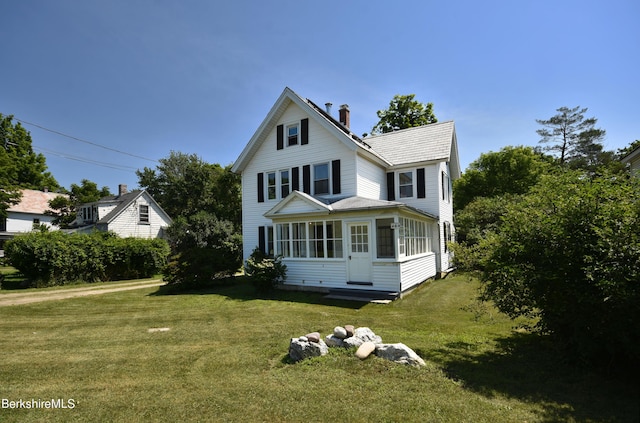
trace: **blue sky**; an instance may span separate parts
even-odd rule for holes
[[[335,114],[340,104],[350,104],[352,130],[358,134],[368,132],[377,121],[376,111],[387,107],[394,94],[416,94],[417,101],[432,102],[439,121],[455,120],[463,170],[483,152],[496,151],[507,145],[537,145],[536,119],[549,119],[559,107],[588,107],[587,117],[597,117],[599,127],[606,130],[605,148],[614,151],[640,138],[639,102],[640,98],[640,3],[636,0],[593,0],[381,1],[371,0],[331,1],[274,1],[62,0],[26,0],[3,3],[0,26],[3,43],[0,64],[0,113],[115,150],[101,148],[27,124],[36,150],[45,154],[50,171],[65,188],[86,178],[115,192],[120,182],[134,189],[138,182],[135,169],[157,166],[155,160],[169,156],[170,150],[196,154],[209,163],[230,164],[236,159],[286,85],[319,105],[332,101]],[[103,167],[78,160],[98,161]]]

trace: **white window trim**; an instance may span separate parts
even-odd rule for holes
[[[301,141],[301,129],[300,122],[296,122],[294,123],[284,124],[284,146],[287,147],[292,147],[300,145]],[[296,129],[296,143],[294,144],[290,144],[289,141],[289,129],[295,127]]]
[[[416,182],[416,174],[415,169],[409,169],[407,170],[403,170],[397,171],[395,176],[396,180],[396,198],[400,200],[405,199],[409,199],[416,198],[416,189],[417,191]],[[403,173],[410,173],[412,182],[411,184],[412,190],[412,196],[401,196],[400,175]]]
[[[332,189],[333,185],[332,174],[331,161],[325,161],[311,164],[311,171],[312,173],[310,178],[312,195],[333,195]],[[316,179],[315,178],[315,170],[316,166],[321,166],[323,165],[327,165],[328,183],[328,188],[326,193],[316,193],[315,186]]]

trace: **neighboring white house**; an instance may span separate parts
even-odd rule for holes
[[[347,289],[378,291],[398,295],[428,279],[450,270],[450,254],[445,243],[453,238],[452,181],[461,176],[454,123],[450,121],[412,128],[362,139],[349,130],[350,111],[346,105],[340,107],[338,120],[312,102],[285,88],[231,169],[242,175],[243,253],[245,261],[256,247],[271,255],[281,255],[287,267],[286,285],[324,291]]]
[[[111,231],[122,237],[153,238],[163,237],[165,229],[171,224],[171,219],[156,202],[146,190],[135,190],[128,193],[126,185],[119,185],[119,195],[104,197],[96,202],[83,204],[78,207],[76,220],[71,224],[71,232]]]
[[[51,230],[60,229],[51,223],[54,217],[46,215],[45,211],[49,210],[49,201],[59,196],[66,196],[65,194],[53,193],[53,192],[24,189],[21,190],[22,196],[20,202],[8,208],[6,218],[0,218],[0,250],[3,250],[4,241],[10,239],[19,234],[29,232],[40,227],[40,225],[45,225]]]
[[[632,174],[640,175],[640,147],[636,148],[624,157],[623,157],[621,161],[626,164],[628,163],[630,166],[630,170]]]

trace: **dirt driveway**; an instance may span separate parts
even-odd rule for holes
[[[116,283],[94,287],[91,286],[67,289],[39,291],[33,291],[22,293],[12,293],[0,294],[0,307],[33,303],[38,302],[64,299],[109,293],[130,290],[161,286],[166,283],[159,279],[149,280],[132,282]]]

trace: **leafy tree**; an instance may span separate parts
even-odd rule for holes
[[[584,168],[597,166],[603,159],[603,148],[601,142],[605,135],[605,130],[595,128],[597,118],[585,118],[584,116],[588,109],[578,106],[573,108],[561,107],[555,111],[560,112],[547,120],[535,120],[544,127],[536,131],[542,138],[539,142],[545,144],[544,150],[556,153],[560,164],[573,163],[574,167]]]
[[[13,204],[17,204],[21,199],[20,189],[32,189],[41,190],[47,188],[54,191],[60,187],[54,177],[48,172],[44,155],[34,153],[30,133],[23,128],[20,123],[13,124],[13,116],[4,116],[0,113],[0,217],[6,217],[6,210]]]
[[[97,184],[87,179],[83,179],[80,185],[72,184],[70,193],[68,198],[60,196],[50,201],[49,206],[51,210],[48,210],[44,213],[54,217],[52,223],[66,229],[75,219],[78,206],[85,203],[91,203],[97,201],[102,198],[112,195],[106,185],[99,190]]]
[[[167,230],[168,239],[173,248],[174,255],[164,272],[166,280],[171,284],[178,284],[184,287],[202,287],[220,282],[225,277],[233,275],[240,269],[242,262],[242,238],[240,234],[236,233],[231,222],[219,220],[212,214],[203,211],[188,217],[179,216]]]
[[[373,134],[386,133],[407,128],[421,126],[437,122],[437,118],[433,112],[433,103],[428,103],[424,104],[415,100],[415,94],[407,95],[395,95],[389,105],[388,109],[377,111],[377,115],[380,120],[372,129]]]
[[[636,140],[632,142],[627,146],[623,148],[618,150],[617,154],[620,159],[626,156],[635,150],[635,149],[640,148],[640,140]]]
[[[640,310],[637,306],[640,298],[640,180],[622,175],[589,176],[583,172],[567,171],[558,175],[543,176],[540,183],[518,201],[509,203],[499,231],[487,234],[475,250],[472,259],[480,270],[483,284],[482,299],[494,301],[499,309],[512,317],[526,316],[538,319],[537,330],[554,336],[572,357],[595,363],[637,362],[640,357]]]
[[[521,146],[514,147],[508,146],[497,152],[484,153],[475,161],[470,164],[468,168],[459,179],[454,182],[453,197],[455,210],[461,210],[474,199],[478,197],[492,197],[505,194],[524,194],[537,182],[541,175],[550,169],[552,161],[551,157],[537,152],[533,148]]]
[[[145,168],[141,171],[137,171],[140,186],[146,189],[172,218],[191,216],[201,211],[205,211],[214,215],[221,220],[228,220],[239,228],[241,223],[240,177],[231,172],[231,166],[223,167],[218,164],[210,164],[205,162],[195,154],[188,154],[172,151],[169,157],[160,159],[160,163],[155,169]]]

